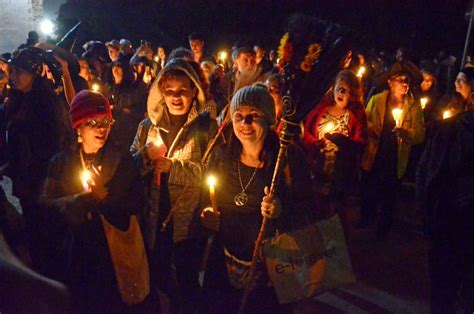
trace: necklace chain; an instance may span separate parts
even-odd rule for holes
[[[246,193],[245,192],[253,180],[261,164],[261,161],[255,169],[250,179],[246,185],[245,188],[242,181],[242,180],[240,168],[240,161],[238,161],[238,166],[237,164],[239,180],[242,189],[242,193]]]

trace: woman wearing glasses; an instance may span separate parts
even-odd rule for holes
[[[407,167],[411,146],[423,143],[425,131],[423,113],[419,102],[415,102],[413,97],[409,92],[410,83],[420,84],[412,81],[419,76],[419,72],[406,63],[395,63],[389,70],[381,76],[380,81],[384,81],[386,86],[384,91],[371,97],[366,109],[368,124],[368,139],[362,162],[363,174],[363,188],[361,210],[361,227],[366,227],[375,217],[377,207],[382,204],[382,211],[377,227],[377,236],[381,238],[387,236],[393,221],[393,214],[394,204],[401,179],[405,173]]]
[[[110,254],[99,214],[103,215],[110,224],[123,231],[128,230],[130,219],[135,210],[141,208],[142,200],[139,171],[135,168],[131,156],[121,153],[118,147],[107,141],[113,122],[110,104],[102,94],[84,89],[73,98],[69,112],[73,128],[77,133],[78,142],[73,148],[60,152],[50,162],[41,200],[51,211],[51,227],[61,238],[56,245],[67,243],[64,253],[52,258],[51,263],[56,263],[65,270],[65,280],[71,289],[75,311],[89,313],[115,313],[126,308],[120,298]]]
[[[361,101],[362,97],[359,79],[351,71],[343,70],[337,75],[332,93],[323,99],[309,115],[305,123],[305,131],[302,143],[308,154],[308,158],[312,167],[313,177],[319,208],[323,217],[328,217],[337,212],[341,213],[344,205],[341,201],[345,201],[358,188],[358,170],[360,166],[360,160],[367,137],[367,124],[365,112]]]
[[[216,192],[218,212],[214,212],[211,207],[205,207],[201,214],[201,221],[205,227],[216,232],[215,242],[210,254],[204,286],[209,307],[206,313],[231,313],[237,310],[260,225],[264,216],[271,220],[266,237],[273,237],[277,231],[283,232],[302,226],[311,219],[307,216],[311,201],[311,196],[309,171],[302,152],[290,147],[284,173],[281,177],[275,196],[269,196],[269,189],[278,152],[278,137],[272,130],[276,122],[274,101],[266,86],[259,84],[243,87],[234,95],[229,108],[232,121],[232,133],[225,145],[217,148],[211,157],[207,172],[217,178]],[[250,313],[279,313],[291,310],[291,306],[279,306],[273,289],[268,286],[268,278],[259,267],[258,278],[246,309]],[[210,206],[209,193],[204,192],[203,204]]]

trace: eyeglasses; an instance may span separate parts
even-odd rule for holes
[[[90,119],[86,121],[85,125],[92,128],[108,128],[112,126],[115,122],[116,121],[112,118],[104,118],[100,119]]]
[[[238,123],[244,121],[245,124],[250,124],[255,121],[255,122],[259,122],[262,118],[262,116],[258,113],[251,113],[245,116],[239,112],[235,112],[232,118],[235,123]]]

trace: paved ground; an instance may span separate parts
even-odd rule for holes
[[[373,229],[359,230],[349,226],[346,236],[353,266],[357,279],[355,284],[320,295],[312,299],[300,303],[296,309],[296,313],[394,313],[414,313],[418,314],[429,313],[429,287],[427,261],[427,241],[419,231],[419,218],[411,201],[410,194],[406,194],[404,203],[399,205],[398,219],[396,224],[389,235],[385,240],[377,240]],[[355,208],[348,213],[348,221],[353,225],[358,218],[358,209]]]
[[[426,260],[427,248],[426,241],[419,235],[397,228],[385,241],[377,241],[370,230],[364,231],[351,230],[348,243],[354,271],[358,280],[355,284],[320,295],[313,299],[301,302],[296,309],[296,313],[415,313],[420,314],[429,312],[429,289]]]

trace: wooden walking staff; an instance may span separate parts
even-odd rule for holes
[[[288,27],[288,32],[281,39],[279,50],[279,57],[283,65],[283,72],[281,82],[281,89],[283,108],[283,116],[279,135],[280,147],[272,179],[270,190],[271,197],[275,194],[284,164],[288,147],[292,143],[294,136],[300,132],[300,123],[304,118],[326,93],[331,85],[334,78],[343,65],[349,54],[352,37],[348,32],[335,25],[307,16],[298,15],[291,18]],[[255,280],[256,268],[263,239],[266,237],[267,227],[270,220],[264,217],[255,245],[249,271],[239,309],[239,313],[243,313],[246,307],[252,284]]]

